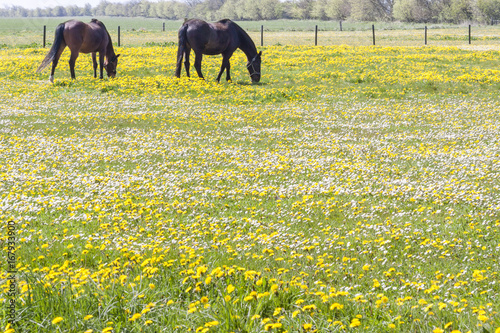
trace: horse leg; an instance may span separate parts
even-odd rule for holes
[[[99,65],[100,75],[100,79],[103,79],[103,74],[104,58],[104,52],[99,52]],[[109,62],[109,59],[108,60]]]
[[[56,54],[52,63],[51,75],[50,75],[49,80],[52,84],[54,81],[54,77],[55,69],[62,54],[66,45],[63,41]]]
[[[216,82],[220,82],[220,79],[224,71],[227,67],[228,63],[228,60],[224,55],[223,58],[220,71],[218,75],[216,80],[218,81]]]
[[[183,52],[179,50],[177,57],[177,59],[175,75],[178,78],[180,78],[182,67]]]
[[[92,52],[92,57],[94,73],[94,78],[98,77],[97,76],[97,67],[96,52]]]
[[[190,48],[186,46],[185,51],[185,61],[184,63],[187,77],[190,77],[190,58],[191,48]]]
[[[186,73],[188,77],[190,76],[189,71],[189,65],[190,67],[189,60],[190,50],[191,49],[186,46],[182,46],[184,47],[179,46],[177,57],[177,61],[175,75],[179,79],[181,74],[182,68],[182,61],[185,54],[186,59],[184,63],[185,65]]]
[[[195,51],[195,59],[194,66],[196,70],[199,77],[203,79],[205,79],[204,78],[201,71],[202,53],[200,52],[196,53]]]
[[[230,75],[230,63],[228,58],[226,68],[226,81],[230,82],[232,81]]]
[[[76,79],[75,72],[75,67],[76,59],[78,58],[79,52],[77,51],[72,51],[71,54],[70,58],[69,63],[70,68],[71,76],[72,79]]]

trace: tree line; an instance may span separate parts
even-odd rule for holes
[[[189,0],[181,1],[173,0],[154,2],[146,0],[139,1],[135,0],[123,3],[109,2],[104,0],[94,7],[89,4],[82,6],[58,6],[51,8],[26,9],[19,6],[5,7],[0,10],[0,17],[30,17],[89,16],[140,17],[171,19],[183,19],[189,17],[203,18],[209,20],[224,18],[239,20],[308,19],[368,21],[396,21],[419,23],[455,23],[474,22],[492,24],[500,19],[500,0],[288,0],[284,1],[276,0]]]

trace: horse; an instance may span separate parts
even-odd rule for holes
[[[217,83],[226,69],[226,80],[231,82],[230,71],[230,58],[237,48],[241,49],[245,54],[248,60],[247,66],[252,82],[259,82],[261,77],[261,60],[262,50],[258,54],[255,44],[249,36],[240,26],[228,19],[221,20],[214,23],[210,23],[197,19],[191,19],[185,21],[178,31],[178,45],[177,60],[175,76],[179,78],[181,74],[183,56],[185,55],[185,63],[186,76],[190,76],[189,70],[190,66],[189,57],[192,48],[195,54],[195,59],[194,66],[200,78],[204,79],[201,69],[202,55],[213,55],[222,54],[222,63],[220,71],[217,77]]]
[[[115,54],[110,36],[106,28],[102,22],[93,18],[89,24],[75,20],[70,20],[58,25],[56,29],[54,42],[50,50],[36,71],[37,73],[44,69],[52,61],[52,69],[49,79],[53,84],[54,78],[54,73],[60,57],[67,45],[71,52],[69,63],[71,75],[71,79],[75,79],[75,62],[80,52],[85,53],[91,53],[93,62],[94,78],[97,78],[97,66],[96,53],[99,52],[100,79],[103,79],[103,66],[106,70],[108,77],[115,77],[117,64],[119,55]]]

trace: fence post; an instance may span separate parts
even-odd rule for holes
[[[121,44],[120,41],[120,26],[118,26],[118,46],[119,48]]]
[[[318,25],[316,25],[315,28],[315,46],[317,46],[318,34]]]
[[[263,31],[263,25],[261,25],[261,46],[263,46],[263,33],[264,29]]]
[[[427,45],[427,27],[426,25],[424,29],[425,33],[425,45]]]
[[[46,25],[44,25],[43,28],[43,48],[47,47],[46,46]]]
[[[341,20],[339,21],[340,27],[340,31],[342,31],[342,21]]]
[[[468,41],[469,39],[469,44],[471,44],[471,26],[469,23],[468,30],[468,39],[469,37]]]
[[[372,29],[373,41],[373,45],[375,45],[375,29],[374,25],[372,25]]]
[[[163,33],[165,30],[165,22],[163,22]]]

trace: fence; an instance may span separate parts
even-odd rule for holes
[[[371,27],[371,41],[372,45],[376,45],[376,31],[374,23]],[[424,25],[424,29],[423,39],[424,45],[428,45],[428,27]],[[117,46],[122,46],[121,39],[121,26],[117,26]],[[260,30],[260,46],[264,46],[264,25],[261,25]],[[47,38],[47,28],[45,24],[43,27],[43,46],[45,49],[47,42],[46,44]],[[317,46],[318,44],[318,25],[315,25],[314,30],[314,45]],[[467,33],[468,40],[468,44],[472,44],[472,29],[471,25],[468,25],[468,35]],[[340,28],[339,31],[342,32],[342,20],[339,23]],[[165,22],[162,25],[162,31],[165,32]]]
[[[340,40],[344,38],[342,44],[350,44],[351,38],[347,37],[343,34],[356,34],[355,38],[360,39],[355,45],[381,45],[379,34],[387,34],[391,32],[396,33],[396,31],[404,32],[412,31],[413,45],[428,45],[431,40],[436,41],[436,45],[443,43],[450,44],[450,40],[459,40],[463,43],[472,44],[473,40],[481,40],[498,41],[496,44],[500,45],[500,29],[496,26],[488,26],[490,30],[486,37],[479,35],[474,36],[473,32],[486,27],[474,27],[470,25],[453,28],[453,35],[443,35],[438,33],[439,28],[429,28],[427,25],[419,28],[402,30],[392,30],[385,27],[377,31],[375,23],[371,25],[371,32],[369,36],[367,30],[344,30],[342,21],[339,21],[336,30],[327,30],[321,29],[317,24],[306,30],[302,30],[281,32],[281,34],[296,34],[301,36],[296,39],[300,39],[301,44],[317,45],[321,43],[329,46],[334,39]],[[281,44],[275,35],[280,31],[266,30],[263,23],[258,30],[254,28],[251,33],[255,41],[260,40],[260,46],[269,45],[273,45],[267,37],[272,34],[275,44]],[[130,38],[132,33],[125,31],[125,41],[123,38],[124,31],[119,24],[115,30],[112,29],[117,39],[117,46],[124,46],[124,40],[127,44],[127,33]],[[47,26],[43,24],[42,35],[42,44],[44,48],[47,47]],[[165,23],[160,23],[159,29],[155,32],[165,32],[166,28]],[[171,42],[176,42],[176,31],[171,31]],[[330,38],[324,38],[327,33]],[[135,29],[131,29],[136,33]],[[162,42],[155,42],[159,44]]]

